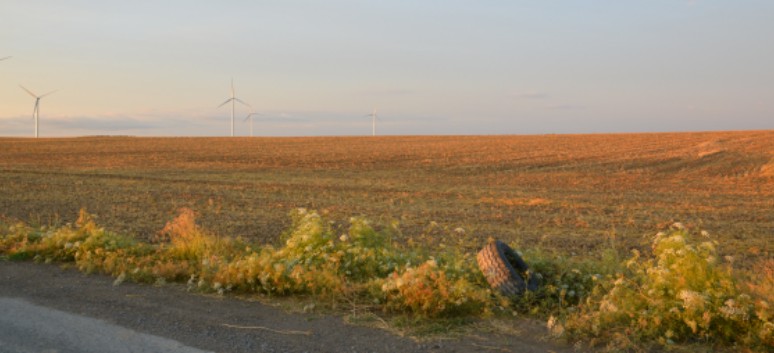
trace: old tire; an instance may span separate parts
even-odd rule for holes
[[[526,291],[533,291],[537,289],[539,283],[537,277],[530,274],[527,264],[521,258],[517,253],[506,244],[500,241],[491,241],[477,255],[477,261],[480,269],[486,278],[491,287],[506,296],[520,296]]]

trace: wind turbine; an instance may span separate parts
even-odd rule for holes
[[[253,121],[252,116],[258,115],[262,115],[261,114],[253,112],[251,113],[250,113],[245,117],[244,121],[248,121],[246,120],[250,119],[250,137],[253,137]]]
[[[372,136],[376,136],[376,125],[377,115],[377,108],[375,107],[372,113],[367,116],[373,117],[372,118]]]
[[[239,102],[249,107],[251,107],[251,106],[240,99],[235,97],[235,93],[234,88],[233,79],[232,77],[231,84],[231,97],[224,102],[220,105],[217,107],[219,108],[228,103],[231,102],[231,135],[233,138],[234,134],[234,120],[235,102]]]
[[[33,112],[33,116],[35,123],[35,138],[38,138],[39,134],[39,105],[40,99],[53,93],[57,90],[46,93],[40,96],[38,96],[23,86],[21,84],[20,87],[34,98],[35,98],[35,103]]]

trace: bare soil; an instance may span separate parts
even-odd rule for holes
[[[734,256],[736,266],[749,267],[772,256],[770,236],[774,221],[774,130],[682,133],[514,136],[421,136],[261,138],[162,138],[94,137],[50,139],[0,138],[0,219],[22,220],[29,224],[58,226],[75,220],[81,207],[98,216],[97,223],[107,229],[148,241],[185,207],[195,211],[200,225],[215,234],[250,239],[263,244],[274,244],[290,223],[288,213],[299,206],[314,209],[346,229],[349,217],[361,215],[377,223],[399,222],[403,237],[394,240],[420,242],[432,247],[442,244],[470,252],[477,251],[488,237],[567,253],[590,254],[609,248],[613,237],[617,251],[627,254],[632,248],[647,252],[652,235],[678,221],[690,229],[707,230],[720,244],[721,256]],[[464,237],[453,237],[458,226],[466,231]]]
[[[56,265],[0,261],[0,297],[22,298],[38,305],[99,319],[140,332],[169,338],[189,346],[217,352],[539,352],[575,352],[579,351],[562,344],[541,339],[546,333],[544,329],[529,321],[514,322],[512,334],[481,333],[452,338],[438,338],[422,340],[397,336],[384,330],[347,324],[342,318],[330,315],[289,313],[275,306],[252,300],[189,293],[180,285],[149,286],[132,283],[113,284],[114,278],[100,275],[88,275]]]

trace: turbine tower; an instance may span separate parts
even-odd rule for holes
[[[261,115],[257,113],[254,112],[250,113],[245,117],[244,121],[247,121],[249,118],[250,120],[250,137],[253,137],[253,121],[252,116],[259,115]]]
[[[38,96],[23,86],[20,85],[20,87],[35,99],[33,114],[33,118],[35,123],[35,138],[39,138],[39,107],[40,99],[53,93],[57,91],[52,91],[42,95]]]
[[[376,136],[376,126],[377,114],[377,110],[375,107],[372,113],[365,116],[366,117],[371,117],[372,119],[372,136]]]
[[[235,93],[234,88],[233,79],[232,77],[231,84],[231,97],[224,102],[220,105],[217,107],[219,108],[228,103],[231,102],[231,135],[233,138],[234,134],[234,122],[235,102],[238,102],[237,101],[249,107],[251,107],[251,106],[240,99],[235,97]]]

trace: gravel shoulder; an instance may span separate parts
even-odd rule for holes
[[[217,352],[487,352],[578,352],[572,348],[557,343],[540,340],[539,329],[528,324],[522,328],[522,334],[508,335],[488,333],[460,338],[416,341],[410,338],[400,337],[383,330],[348,324],[338,317],[325,315],[289,313],[273,306],[228,296],[220,297],[189,293],[180,285],[153,286],[130,283],[113,286],[113,278],[100,275],[86,275],[75,270],[53,265],[0,261],[0,297],[20,299],[36,305],[100,320],[141,333],[167,338],[198,349]]]

